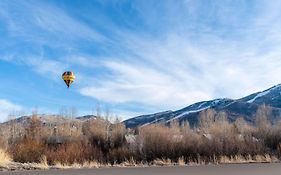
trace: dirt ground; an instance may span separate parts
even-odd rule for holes
[[[281,163],[276,163],[268,164],[264,164],[239,164],[217,165],[196,166],[176,167],[157,167],[135,168],[111,168],[89,169],[78,169],[56,170],[29,171],[11,172],[0,172],[0,175],[239,175],[237,174],[246,175],[281,175]]]

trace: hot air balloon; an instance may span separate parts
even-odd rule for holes
[[[67,71],[62,74],[62,78],[66,84],[68,88],[69,88],[69,87],[73,82],[75,80],[75,76],[73,72],[69,71]]]

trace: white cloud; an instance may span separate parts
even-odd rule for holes
[[[0,122],[3,122],[7,120],[8,119],[8,115],[11,114],[16,113],[24,109],[23,108],[23,107],[17,104],[15,104],[9,101],[4,99],[0,99]]]
[[[157,110],[176,109],[201,100],[206,100],[223,97],[238,98],[256,91],[264,89],[279,83],[280,79],[281,54],[276,44],[270,42],[278,43],[280,41],[276,38],[269,39],[267,37],[257,42],[256,38],[227,38],[220,37],[214,33],[204,34],[200,35],[199,39],[193,41],[184,35],[177,33],[169,34],[162,38],[158,39],[151,37],[144,37],[128,33],[124,33],[125,41],[119,44],[129,51],[125,57],[112,59],[111,61],[105,61],[104,65],[110,72],[112,76],[99,79],[97,84],[89,85],[80,90],[83,95],[90,96],[111,103],[124,103],[133,102],[153,106]],[[266,33],[254,33],[258,36],[266,36]],[[268,44],[267,49],[262,48],[261,43]],[[242,34],[247,35],[249,31],[246,31]],[[256,27],[255,22],[252,27]]]
[[[67,65],[55,60],[43,58],[27,57],[23,59],[24,64],[25,64],[33,68],[36,72],[40,73],[40,74],[53,79],[58,79],[65,70],[66,72]]]
[[[36,57],[35,55],[25,55],[21,56],[17,55],[5,55],[0,57],[0,61],[1,60],[9,62],[12,62],[25,65],[31,67],[33,71],[34,71],[46,77],[54,80],[58,80],[58,76],[59,78],[63,72],[66,71],[69,65],[63,63],[59,61],[53,59],[45,58],[41,55]]]
[[[61,9],[49,5],[43,8],[44,4],[23,3],[23,11],[18,12],[12,18],[5,9],[0,10],[1,15],[5,17],[9,28],[12,33],[29,39],[38,44],[48,43],[51,48],[55,45],[64,45],[66,49],[74,46],[65,41],[79,40],[78,45],[83,45],[89,38],[93,43],[87,43],[87,50],[94,42],[105,41],[96,48],[98,53],[92,55],[79,50],[75,53],[59,54],[58,59],[34,55],[22,59],[37,72],[43,75],[49,73],[55,76],[60,74],[67,67],[63,61],[68,60],[70,65],[76,66],[78,70],[76,83],[80,85],[80,93],[108,103],[119,104],[135,103],[139,105],[147,106],[151,109],[160,110],[176,109],[201,100],[223,97],[238,98],[256,91],[265,89],[280,82],[281,66],[280,52],[281,38],[280,3],[264,3],[251,4],[243,0],[218,2],[192,1],[188,0],[183,3],[176,3],[172,1],[165,1],[161,3],[151,1],[147,2],[137,1],[132,6],[138,17],[137,25],[142,27],[130,25],[134,30],[126,29],[109,22],[110,16],[104,24],[103,24],[112,40],[108,41],[94,29],[72,17]],[[26,21],[17,18],[22,13]],[[13,56],[3,58],[9,62]],[[125,20],[129,22],[129,17],[124,16]],[[24,13],[30,11],[29,16]]]
[[[34,20],[36,25],[43,29],[53,33],[57,33],[61,35],[67,35],[67,37],[76,38],[91,39],[89,40],[99,41],[105,39],[104,37],[93,29],[69,16],[64,12],[58,8],[53,7],[48,5],[44,5],[44,8],[41,8],[38,3],[37,5],[33,5],[29,8],[32,10],[35,20]]]
[[[162,72],[152,67],[147,67],[144,65],[132,63],[106,62],[105,66],[113,72],[113,77],[109,80],[98,80],[98,85],[94,87],[86,87],[81,89],[81,94],[94,97],[100,100],[112,103],[122,103],[135,102],[156,107],[161,106],[162,109],[167,108],[174,108],[179,107],[190,102],[195,99],[209,99],[210,97],[205,93],[195,89],[190,89],[184,88],[185,84],[187,86],[188,82],[182,80],[183,75],[177,76],[172,75],[174,69],[169,72]],[[168,65],[166,69],[170,69]],[[190,76],[186,76],[189,77],[193,78]]]
[[[35,41],[38,43],[49,43],[55,45],[68,45],[64,42],[69,42],[73,40],[82,39],[96,41],[101,41],[106,38],[93,29],[82,22],[70,16],[66,12],[59,8],[48,3],[34,1],[32,2],[26,1],[22,2],[14,1],[7,2],[0,2],[1,16],[0,16],[6,24],[11,36],[20,37],[28,41]]]

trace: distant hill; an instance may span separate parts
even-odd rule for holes
[[[248,122],[253,123],[257,109],[264,104],[272,108],[272,116],[271,120],[274,122],[281,118],[281,84],[279,84],[261,92],[257,92],[255,93],[239,99],[235,99],[223,98],[206,101],[198,102],[179,110],[173,111],[170,110],[153,114],[143,115],[131,118],[123,121],[127,128],[133,128],[138,126],[142,126],[155,123],[168,123],[172,121],[176,120],[180,122],[187,121],[193,126],[198,124],[199,114],[202,111],[208,109],[213,109],[218,112],[223,111],[227,113],[229,121],[235,121],[238,117],[242,117]],[[89,115],[81,116],[74,118],[62,117],[58,115],[38,115],[39,118],[43,125],[52,126],[61,125],[68,122],[81,123],[86,122],[92,120],[105,120],[93,115]],[[10,123],[11,122],[19,124],[22,126],[26,126],[29,122],[32,116],[23,116],[16,119],[8,121],[4,123],[0,124],[2,126]]]
[[[208,109],[213,109],[218,112],[223,111],[227,113],[230,121],[235,121],[239,117],[243,117],[246,121],[250,122],[254,122],[254,116],[259,106],[264,104],[268,106],[272,107],[272,116],[271,120],[273,122],[280,118],[281,110],[281,84],[279,84],[261,92],[258,92],[242,98],[238,99],[230,99],[226,98],[216,99],[208,101],[204,101],[196,103],[179,110],[175,111],[166,111],[158,113],[138,116],[124,121],[126,127],[130,128],[156,123],[168,123],[174,120],[178,120],[179,122],[188,121],[192,125],[198,124],[199,114],[202,111]]]
[[[53,115],[39,114],[37,115],[36,115],[39,119],[41,121],[42,125],[52,126],[61,125],[68,122],[75,122],[80,123],[85,122],[91,120],[95,120],[99,119],[100,120],[104,120],[101,118],[99,118],[93,115],[90,115],[80,116],[76,118],[65,117],[58,115]],[[29,124],[32,117],[33,116],[23,116],[3,123],[0,125],[5,125],[11,123],[15,123],[19,124],[23,126],[27,126]]]

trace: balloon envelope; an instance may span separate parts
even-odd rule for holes
[[[75,76],[73,72],[69,71],[67,71],[62,74],[62,78],[66,84],[68,88],[69,88],[69,87],[73,82],[75,80]]]

